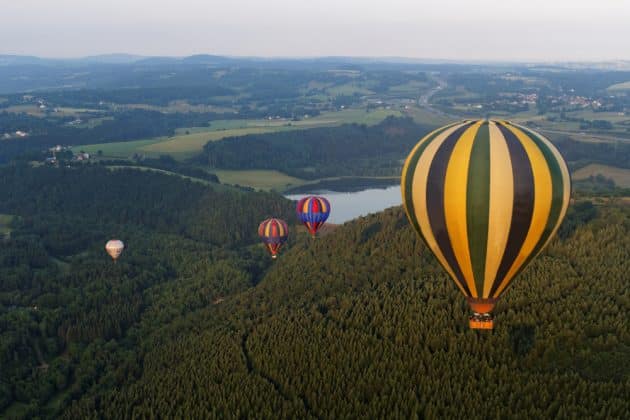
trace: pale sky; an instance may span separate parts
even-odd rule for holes
[[[461,60],[546,61],[630,59],[630,0],[0,0],[0,54],[20,54],[50,57],[70,57],[114,53],[180,56],[203,53],[238,56],[300,56],[389,56]]]

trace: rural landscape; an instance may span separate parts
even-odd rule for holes
[[[265,56],[206,54],[98,54],[59,58],[0,49],[0,419],[235,418],[389,418],[422,419],[553,418],[630,419],[630,58],[610,60],[438,59],[325,54],[314,53]],[[490,234],[502,223],[508,226],[496,270],[510,273],[500,291],[490,297],[485,282],[473,284],[492,262]],[[504,190],[498,167],[506,167],[512,183]],[[508,164],[495,156],[502,139]],[[452,162],[468,153],[464,170]],[[530,166],[518,161],[520,143]],[[521,221],[530,214],[517,246]],[[454,157],[439,161],[449,146]],[[475,310],[481,300],[493,310]],[[488,214],[479,228],[477,213]],[[517,261],[506,267],[506,254]]]
[[[622,188],[630,188],[628,149],[630,138],[630,85],[630,70],[611,70],[612,65],[587,68],[511,65],[452,65],[389,63],[356,60],[252,61],[210,56],[197,56],[180,59],[132,59],[115,65],[117,78],[101,80],[98,73],[111,71],[112,64],[99,63],[97,59],[72,62],[5,57],[0,72],[6,86],[0,85],[1,159],[5,163],[13,159],[43,163],[48,158],[71,161],[78,156],[89,155],[88,163],[114,167],[158,168],[177,173],[194,171],[203,178],[214,173],[222,183],[280,192],[305,184],[338,177],[363,177],[368,179],[348,181],[369,183],[373,177],[390,177],[395,184],[403,154],[427,131],[454,119],[494,117],[527,125],[570,149],[577,156],[569,158],[576,182],[600,175]],[[312,146],[317,142],[335,142],[335,156],[324,155],[329,149],[321,146],[313,158],[304,149]],[[239,153],[251,147],[261,147],[276,155],[274,159]],[[339,145],[339,138],[361,136],[361,149],[352,144]],[[33,75],[9,85],[25,67]],[[385,135],[401,137],[393,142],[379,138],[385,129]],[[379,154],[368,148],[385,146],[389,149]],[[281,148],[291,155],[277,154],[273,148]]]

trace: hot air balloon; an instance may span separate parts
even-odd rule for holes
[[[404,206],[410,222],[467,299],[474,314],[468,319],[470,328],[492,329],[494,324],[491,313],[497,301],[513,280],[536,255],[549,243],[565,216],[570,196],[570,179],[566,164],[556,148],[544,137],[528,128],[505,121],[480,120],[459,122],[441,128],[424,137],[411,151],[403,168],[401,186]]]
[[[318,230],[325,222],[328,218],[331,210],[329,201],[323,197],[311,196],[307,196],[298,201],[296,208],[298,218],[307,228],[312,237],[314,238]]]
[[[258,232],[259,235],[269,251],[273,259],[277,258],[277,254],[282,245],[285,243],[288,237],[288,227],[286,222],[280,219],[271,218],[265,220],[259,225]]]
[[[119,258],[123,251],[124,247],[124,243],[119,240],[113,239],[111,240],[110,240],[106,243],[105,248],[106,252],[111,256],[114,261],[114,262]]]

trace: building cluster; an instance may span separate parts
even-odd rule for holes
[[[577,95],[561,95],[550,100],[553,105],[567,105],[573,107],[587,108],[590,107],[594,109],[599,109],[602,105],[601,100]]]
[[[60,161],[69,162],[85,162],[89,161],[91,157],[90,154],[82,151],[78,153],[73,153],[70,147],[59,145],[57,145],[48,149],[49,154],[44,160],[45,163],[53,165],[57,165]]]
[[[24,131],[18,130],[14,132],[7,132],[3,133],[2,138],[3,139],[4,139],[24,138],[29,136],[29,133]]]

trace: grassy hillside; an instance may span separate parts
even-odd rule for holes
[[[626,188],[630,188],[630,169],[626,169],[610,166],[598,164],[591,164],[579,169],[573,174],[573,178],[577,180],[585,179],[591,176],[601,175],[614,181],[616,185]]]

